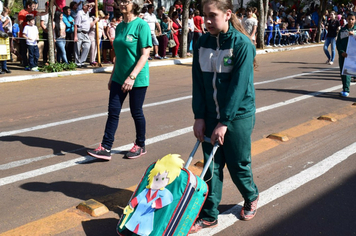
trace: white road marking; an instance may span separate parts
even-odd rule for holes
[[[288,100],[274,104],[256,109],[256,114],[259,113],[277,108],[297,102],[303,100],[319,95],[323,93],[334,91],[343,87],[340,84],[339,86],[335,86],[321,91],[308,94],[304,95]],[[48,155],[16,161],[0,165],[0,170],[4,170],[9,169],[27,164],[38,161],[54,157],[57,155]],[[191,98],[191,96],[187,96],[178,98],[164,101],[156,103],[153,103],[145,105],[147,107],[159,105],[187,99]],[[0,133],[0,138],[2,133],[12,133],[2,136],[12,135],[16,132],[25,132],[40,129],[46,125],[41,125],[43,126],[38,126],[26,129],[4,132]],[[62,122],[62,124],[65,124],[77,121],[79,120],[84,120],[93,118],[93,116],[99,117],[99,113],[98,115],[87,116],[75,119],[67,120]],[[48,127],[56,126],[56,124],[61,122],[47,123]],[[127,111],[130,109],[123,109],[122,113]],[[68,153],[74,152],[76,150],[72,150]],[[102,113],[106,115],[108,113]],[[186,128],[191,128],[190,126]]]
[[[82,117],[67,120],[40,125],[28,128],[10,131],[0,132],[0,137],[13,135],[42,129],[58,126],[60,125],[72,123],[85,120],[96,118],[104,116],[107,116],[107,112],[103,112],[105,113],[101,113]],[[154,103],[146,104],[143,106],[144,108],[149,107],[161,105],[175,102],[187,99],[189,99],[193,96],[191,96],[191,95],[172,99]],[[121,113],[130,111],[129,110],[129,108],[125,108],[121,110]]]
[[[5,132],[0,132],[0,137],[7,136],[30,131],[52,127],[59,125],[66,124],[78,121],[90,119],[95,118],[106,115],[108,114],[106,113],[97,114],[58,122],[56,122],[24,129]],[[341,88],[343,86],[339,85],[323,90],[305,95],[300,96],[292,99],[267,106],[256,109],[256,114],[262,112],[270,110],[287,105],[319,95],[323,93],[330,92]],[[34,162],[54,157],[55,155],[46,155],[44,156],[38,157],[17,161],[12,162],[5,164],[0,165],[0,170],[4,170],[9,169],[27,164]],[[34,176],[40,175],[51,172],[56,170],[55,168],[50,171],[51,167],[52,166],[48,166],[49,170],[46,170],[47,167],[45,167],[35,170],[27,172],[32,174],[26,174],[27,178],[36,177]],[[191,96],[185,96],[160,102],[152,103],[143,106],[145,107],[150,107],[180,101],[191,98]],[[85,161],[85,157],[81,157],[73,160]],[[176,132],[178,137],[180,131],[178,130],[170,133],[169,134]],[[122,110],[122,112],[126,112],[130,110],[127,108]],[[0,179],[0,184],[3,179],[12,177],[11,176]],[[192,130],[192,126],[182,129],[188,129]],[[124,149],[129,149],[126,144]],[[284,79],[288,79],[292,77],[284,77]],[[120,147],[112,150],[119,149],[123,149]],[[148,146],[148,143],[149,138],[146,142]],[[11,181],[12,183],[20,180],[16,180],[17,181]],[[321,71],[311,72],[316,73]],[[5,181],[8,182],[9,178]],[[71,167],[67,166],[63,168]],[[13,176],[19,176],[20,174]],[[164,136],[168,134],[163,134]],[[67,152],[72,152],[71,150]],[[66,161],[62,163],[67,163]],[[22,180],[24,179],[22,178],[19,179]],[[56,165],[60,165],[60,163]],[[37,173],[37,175],[34,174]]]
[[[327,71],[336,69],[339,67],[332,67],[334,68],[330,68],[319,70],[306,73],[302,73],[288,76],[283,77],[270,80],[263,81],[259,82],[255,82],[254,84],[255,86],[258,85],[265,84],[269,83],[276,82],[288,79],[292,79],[292,78],[304,76],[316,73],[324,72]]]
[[[10,131],[0,132],[0,137],[13,135],[32,131],[48,128],[57,126],[71,123],[100,117],[107,115],[107,111],[103,113],[95,114],[87,116],[72,119],[41,125],[36,126],[17,130]],[[331,70],[334,68],[328,68],[328,69],[313,71],[308,73],[304,73],[288,76],[266,81],[258,82],[254,83],[254,85],[258,85],[263,84],[277,82],[283,80],[290,79],[296,77],[303,76],[311,74],[318,73],[329,70]],[[179,101],[192,98],[191,94],[190,96],[186,96],[182,97],[154,103],[146,104],[142,107],[150,107]],[[129,108],[125,108],[120,112],[125,112],[129,111]],[[308,96],[309,95],[304,95],[304,96]],[[294,98],[297,99],[299,98]]]
[[[19,181],[34,177],[49,173],[70,167],[89,162],[97,159],[93,157],[89,156],[84,156],[74,159],[56,164],[41,168],[26,172],[19,174],[6,177],[0,179],[0,186],[2,186],[13,183]],[[192,131],[192,127],[185,128],[168,133],[151,138],[146,140],[146,145],[152,144],[158,142],[179,136],[188,133]],[[123,146],[113,149],[113,151],[118,151],[129,150],[132,146],[132,144],[128,144]]]
[[[260,193],[260,199],[258,205],[259,209],[260,208],[277,199],[293,191],[307,183],[319,177],[324,174],[332,168],[338,164],[342,162],[352,155],[356,153],[356,142],[337,152],[305,170],[279,183]],[[219,224],[216,228],[210,229],[203,229],[195,235],[199,236],[219,234],[218,233],[232,225],[239,220],[239,216],[243,203],[244,202],[240,202],[239,204],[226,211],[219,215]]]
[[[338,85],[327,89],[312,93],[311,93],[297,97],[281,102],[266,106],[256,109],[256,113],[258,113],[269,110],[284,106],[289,105],[293,103],[301,101],[306,99],[320,95],[324,93],[330,92],[341,89],[342,87],[342,85]]]

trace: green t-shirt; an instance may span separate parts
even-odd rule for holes
[[[148,25],[145,21],[138,17],[136,19],[128,23],[122,22],[116,27],[115,36],[113,43],[114,50],[116,55],[115,70],[113,75],[112,80],[122,85],[127,78],[131,73],[138,61],[142,54],[141,48],[152,47],[152,41],[150,29]],[[149,85],[149,68],[147,61],[145,65],[137,76],[133,87],[145,87]]]

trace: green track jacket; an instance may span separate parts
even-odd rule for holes
[[[356,25],[349,29],[347,25],[346,25],[339,31],[336,43],[337,49],[340,55],[344,52],[346,52],[349,36],[349,31],[356,31]]]
[[[220,33],[217,37],[208,33],[200,37],[195,46],[193,62],[193,96],[192,105],[195,119],[217,118],[223,124],[228,126],[232,120],[244,118],[255,114],[255,94],[253,81],[254,69],[253,63],[256,52],[255,46],[251,42],[249,38],[234,28],[231,24],[227,33]]]

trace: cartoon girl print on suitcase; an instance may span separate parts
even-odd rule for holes
[[[156,209],[160,209],[172,203],[173,199],[173,194],[165,187],[170,184],[179,176],[184,163],[179,154],[169,154],[158,160],[149,174],[148,179],[148,184],[144,190],[131,200],[124,210],[124,214],[125,218],[120,225],[121,230],[124,226],[130,231],[138,235],[147,236],[152,232],[154,225],[154,213]],[[126,221],[131,213],[133,214],[126,224]]]

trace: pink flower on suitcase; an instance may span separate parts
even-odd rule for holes
[[[124,210],[125,219],[121,222],[120,228],[125,227],[132,232],[139,235],[147,236],[152,232],[154,223],[154,213],[155,209],[160,209],[169,204],[173,201],[173,196],[171,192],[165,188],[168,185],[174,181],[179,175],[184,163],[179,154],[170,154],[157,161],[154,167],[150,172],[148,179],[148,184],[144,190],[131,200],[128,206]],[[125,223],[127,218],[133,211],[133,215],[125,225]]]

